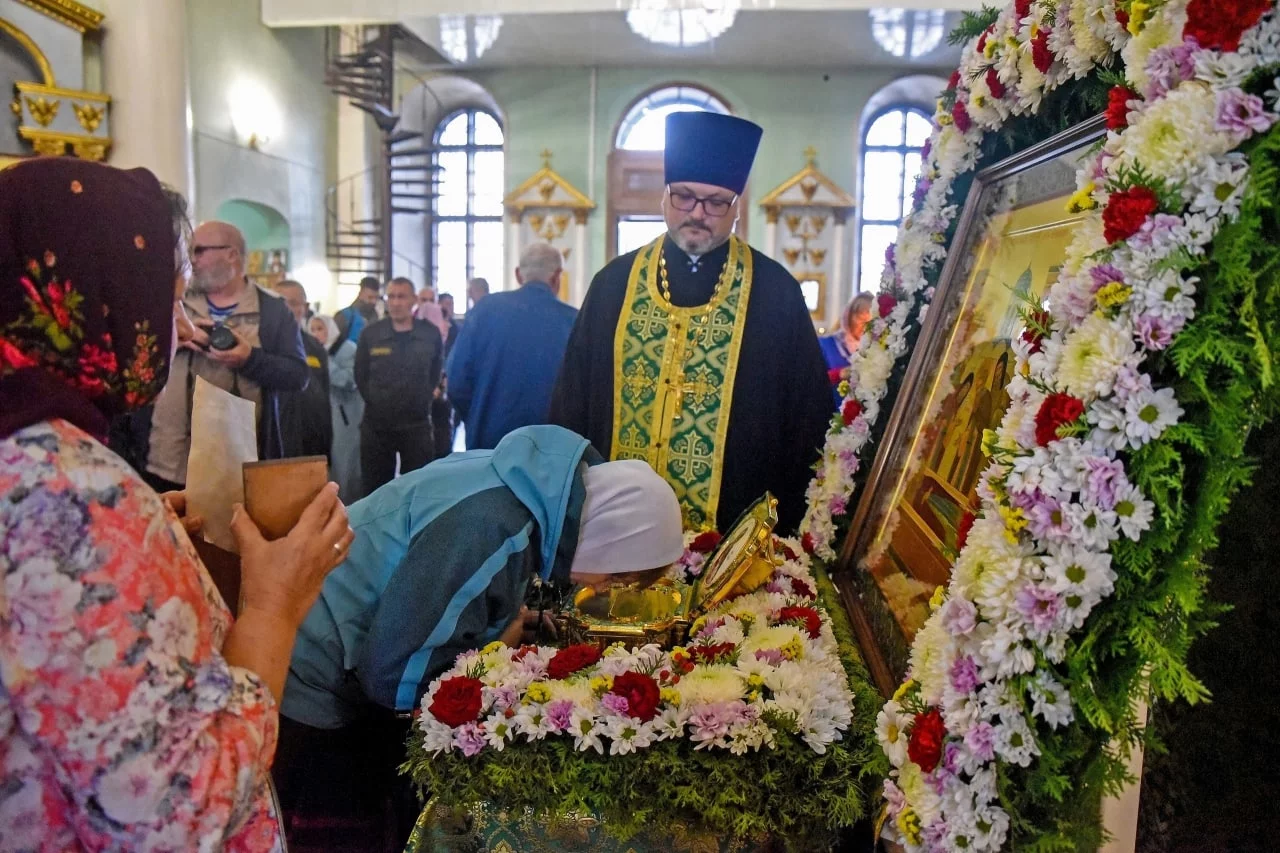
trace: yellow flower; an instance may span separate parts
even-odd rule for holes
[[[1150,19],[1150,12],[1151,8],[1150,4],[1137,0],[1130,6],[1129,21],[1126,27],[1131,36],[1137,36],[1142,30],[1146,21]]]
[[[1040,32],[1040,28],[1037,23],[1033,23],[1030,28],[1029,33],[1029,39],[1033,41],[1037,38]]]
[[[747,677],[747,686],[754,690],[758,689],[764,685],[764,678],[758,673],[753,673]]]
[[[905,695],[917,685],[914,679],[909,679],[901,684],[892,697],[893,700],[900,702]]]
[[[481,655],[488,655],[498,651],[504,648],[505,644],[499,641],[493,641],[481,649]]]
[[[981,108],[985,106],[986,102],[985,97],[980,94],[974,94],[972,101],[975,107]]]
[[[1100,308],[1106,309],[1120,306],[1127,302],[1132,294],[1132,288],[1119,281],[1112,281],[1100,288],[1095,295]]]
[[[837,387],[837,389],[842,398],[847,397],[850,390],[850,385],[848,380],[842,380]]]
[[[526,698],[535,703],[545,703],[551,700],[551,694],[547,685],[542,682],[534,682],[529,685],[526,692]]]
[[[1096,183],[1090,182],[1075,192],[1070,198],[1067,207],[1067,211],[1071,213],[1077,213],[1093,209],[1097,207],[1096,201],[1092,198],[1092,194],[1096,189]]]
[[[760,691],[756,690],[748,693],[747,700],[751,702],[758,702],[761,697]]]
[[[1018,544],[1017,534],[1026,527],[1028,522],[1021,508],[1012,508],[1002,504],[998,508],[1000,515],[1005,523],[1005,534],[1011,543]]]
[[[997,447],[999,438],[997,431],[989,429],[984,429],[982,433],[981,444],[981,450],[984,456],[990,457]]]
[[[780,651],[785,658],[792,661],[802,659],[804,652],[804,647],[802,642],[798,636],[789,640],[781,647]]]
[[[896,821],[900,833],[909,844],[917,846],[921,844],[922,838],[922,827],[920,819],[910,806],[903,809],[899,814]]]
[[[662,688],[660,692],[661,701],[669,705],[676,706],[680,705],[681,701],[681,696],[678,690],[671,688]]]
[[[597,695],[601,695],[612,688],[612,677],[606,676],[596,676],[590,679],[589,684],[592,691]]]
[[[989,37],[983,48],[983,53],[986,58],[991,58],[994,56],[998,42],[996,39],[990,39]]]
[[[929,602],[929,607],[931,612],[940,609],[946,600],[946,590],[945,586],[939,585],[935,590]]]

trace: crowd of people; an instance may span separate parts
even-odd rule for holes
[[[354,302],[331,316],[315,312],[302,283],[286,279],[269,292],[247,280],[245,237],[227,222],[188,223],[185,201],[146,172],[62,158],[37,158],[0,173],[0,669],[0,849],[280,850],[287,828],[295,850],[399,849],[418,803],[396,774],[411,713],[434,678],[462,651],[496,640],[519,644],[539,628],[523,604],[535,578],[569,586],[652,581],[681,555],[684,530],[726,528],[766,490],[777,496],[782,527],[794,527],[832,412],[832,390],[870,315],[869,299],[854,300],[833,340],[820,343],[794,278],[732,233],[761,128],[733,117],[683,112],[667,119],[665,236],[606,265],[594,279],[581,312],[559,300],[563,255],[545,242],[521,251],[514,290],[492,293],[481,278],[468,283],[465,318],[427,281],[364,279]],[[203,523],[186,512],[197,379],[252,402],[260,459],[326,455],[331,479],[285,537],[269,541],[238,505],[230,525],[241,557],[239,601],[224,601],[192,544]],[[461,424],[468,452],[450,455]],[[336,840],[342,825],[355,830],[348,847]]]

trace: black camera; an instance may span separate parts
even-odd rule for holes
[[[214,324],[208,329],[209,348],[220,351],[226,351],[235,348],[238,342],[233,332],[227,326],[219,322]]]

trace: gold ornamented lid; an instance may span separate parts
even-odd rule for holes
[[[704,613],[726,598],[734,589],[758,559],[772,560],[772,533],[777,523],[777,499],[767,493],[742,514],[707,559],[704,570],[692,591],[692,617]]]

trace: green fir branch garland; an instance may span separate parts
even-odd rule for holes
[[[499,753],[489,749],[469,759],[457,751],[433,757],[425,751],[421,734],[413,730],[401,772],[410,774],[422,797],[449,808],[468,808],[482,804],[519,813],[526,809],[550,819],[577,813],[597,816],[609,834],[620,839],[668,839],[686,827],[748,843],[770,838],[797,852],[830,848],[839,833],[868,817],[888,765],[874,740],[874,722],[881,700],[858,654],[852,631],[834,588],[823,572],[814,570],[821,605],[830,620],[855,700],[853,723],[843,737],[818,755],[795,734],[778,735],[776,748],[735,756],[723,750],[696,750],[687,738],[663,741],[630,754],[612,756],[574,750],[572,742],[560,737],[510,746]]]

